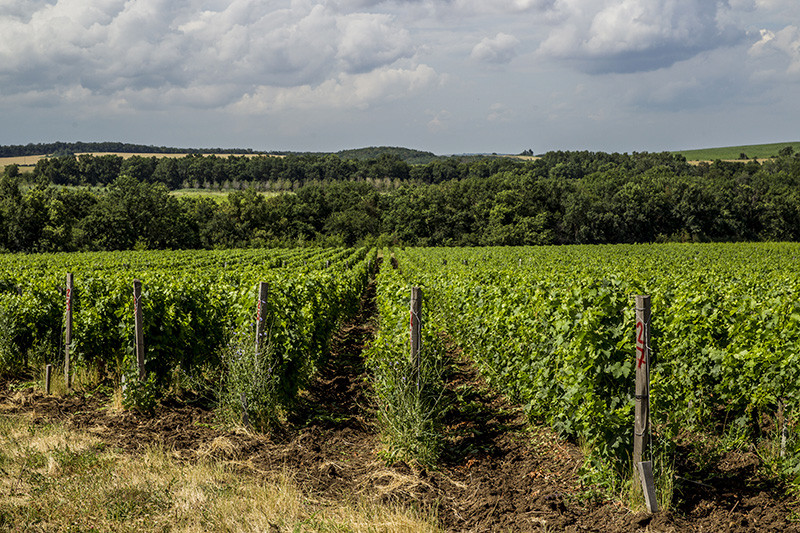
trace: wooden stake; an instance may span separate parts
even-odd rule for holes
[[[415,374],[419,377],[421,342],[421,325],[422,303],[422,293],[420,287],[412,287],[411,293],[410,312],[410,355]]]
[[[65,384],[68,392],[71,388],[70,349],[72,340],[72,315],[74,299],[74,281],[72,272],[66,275],[66,297],[65,320],[65,351],[64,368]]]
[[[650,513],[654,513],[658,512],[658,505],[656,497],[654,478],[652,470],[652,463],[649,461],[636,463],[636,467],[639,474],[645,499],[646,507]]]
[[[635,361],[636,369],[635,400],[634,443],[633,460],[635,465],[642,462],[643,453],[647,449],[649,426],[649,387],[650,343],[650,319],[651,309],[650,296],[636,295],[636,357]]]
[[[45,374],[45,389],[46,395],[50,395],[51,387],[51,381],[52,367],[51,363],[46,365]]]
[[[144,381],[146,377],[144,354],[143,319],[141,301],[142,285],[140,280],[135,279],[133,283],[134,301],[135,335],[135,347],[139,376],[140,381]]]
[[[256,356],[261,350],[263,342],[266,335],[265,321],[266,309],[269,286],[267,282],[260,282],[258,296],[256,318]]]
[[[786,453],[786,447],[788,434],[786,422],[785,411],[785,407],[783,399],[780,399],[778,403],[777,421],[777,425],[780,426],[781,435],[780,450],[780,457],[785,459]]]

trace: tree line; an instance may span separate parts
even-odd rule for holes
[[[68,142],[58,141],[50,143],[30,143],[23,145],[0,145],[0,157],[11,157],[41,155],[73,155],[77,153],[90,152],[150,153],[156,154],[177,153],[218,153],[222,154],[233,153],[249,153],[253,150],[245,149],[238,149],[234,150],[218,148],[198,149],[189,149],[108,141],[98,142]]]
[[[381,238],[411,245],[460,246],[685,241],[800,240],[800,156],[788,152],[768,162],[725,162],[691,165],[678,155],[641,153],[551,152],[532,162],[508,158],[442,159],[423,165],[410,165],[391,154],[357,162],[336,156],[240,157],[191,156],[175,159],[110,159],[52,158],[60,165],[77,165],[79,176],[105,176],[94,181],[82,178],[76,182],[106,186],[101,188],[69,187],[43,165],[28,184],[8,166],[0,180],[0,249],[11,252],[47,252],[89,250],[208,248],[317,244],[350,245]],[[170,189],[184,179],[215,183],[238,182],[242,188],[231,191],[224,200],[171,195]],[[265,182],[280,182],[283,192],[267,195],[259,192]],[[163,179],[174,171],[180,177]]]

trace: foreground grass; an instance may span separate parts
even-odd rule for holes
[[[164,448],[153,448],[134,456],[109,447],[91,435],[73,432],[59,424],[32,424],[23,417],[0,416],[0,531],[243,531],[415,532],[436,531],[433,518],[411,510],[355,498],[350,501],[329,502],[316,499],[299,488],[289,472],[266,478],[234,464],[208,460],[188,464],[178,461]]]

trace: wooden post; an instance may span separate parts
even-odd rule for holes
[[[261,350],[264,338],[267,333],[265,329],[265,324],[266,306],[269,288],[268,283],[260,282],[259,286],[256,317],[256,342],[255,346],[257,355]]]
[[[645,499],[646,507],[650,513],[654,513],[658,512],[658,506],[655,489],[654,478],[652,470],[652,463],[649,461],[636,463],[636,467],[639,474]]]
[[[413,367],[419,383],[420,365],[421,337],[422,294],[420,287],[412,287],[411,293],[410,310],[410,356]]]
[[[45,374],[45,389],[46,395],[50,395],[51,387],[51,386],[52,365],[48,364],[46,365]]]
[[[135,279],[133,283],[134,301],[135,336],[135,347],[139,376],[140,381],[144,381],[146,377],[144,355],[143,319],[141,301],[141,296],[142,288],[140,280]]]
[[[787,443],[788,433],[785,414],[785,407],[783,397],[778,401],[777,424],[780,428],[781,434],[780,453],[780,457],[785,459],[786,453],[786,447]]]
[[[74,281],[72,272],[66,275],[66,296],[65,319],[65,346],[64,373],[66,389],[69,391],[71,387],[70,351],[72,339],[72,314],[74,299]]]
[[[642,458],[648,444],[649,422],[649,377],[650,355],[650,323],[651,307],[650,296],[637,295],[635,312],[636,320],[635,330],[636,334],[636,357],[635,362],[636,368],[635,401],[634,442],[633,461],[636,466],[642,462]]]

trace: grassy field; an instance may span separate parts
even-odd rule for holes
[[[197,189],[192,188],[188,189],[180,189],[169,192],[173,196],[185,198],[210,198],[220,203],[227,198],[228,194],[233,191],[227,190],[217,190]],[[263,191],[258,194],[267,197],[276,196],[286,191]]]
[[[777,156],[779,151],[787,146],[791,146],[795,152],[800,152],[800,142],[785,142],[778,143],[755,145],[749,145],[725,147],[701,149],[685,150],[673,152],[682,154],[689,161],[739,160],[742,152],[750,159],[766,159]]]

